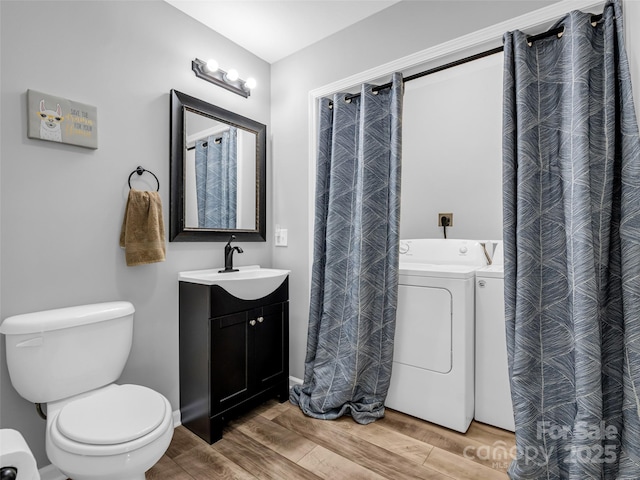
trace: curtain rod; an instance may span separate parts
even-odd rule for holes
[[[503,51],[504,47],[500,46],[449,63],[408,76],[402,80],[404,83],[457,66],[492,55]],[[536,35],[527,37],[527,41],[530,45],[536,41],[553,36],[561,36],[565,28],[561,26]],[[392,82],[372,87],[372,92],[377,92],[392,87]],[[603,17],[602,13],[597,15],[592,15],[590,20],[592,24],[599,22]],[[345,96],[345,101],[349,102],[351,99],[359,97],[361,93],[355,93],[350,95]]]

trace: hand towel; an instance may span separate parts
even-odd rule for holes
[[[161,200],[159,192],[130,189],[120,236],[120,246],[125,249],[126,262],[127,266],[133,266],[165,261],[165,238]]]

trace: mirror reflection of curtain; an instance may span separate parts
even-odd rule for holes
[[[227,131],[196,141],[195,153],[196,183],[198,212],[198,227],[203,228],[236,228],[237,196],[237,131],[236,127],[230,127]]]

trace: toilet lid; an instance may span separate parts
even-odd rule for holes
[[[110,445],[128,442],[144,436],[158,427],[161,423],[165,415],[166,406],[162,396],[148,388],[136,385],[120,385],[68,403],[61,411],[57,420],[58,430],[66,437],[77,442],[99,445]]]

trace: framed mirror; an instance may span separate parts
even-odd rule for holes
[[[170,202],[170,218],[169,241],[228,241],[231,233],[240,241],[266,241],[266,125],[260,123],[177,91],[171,89]]]

